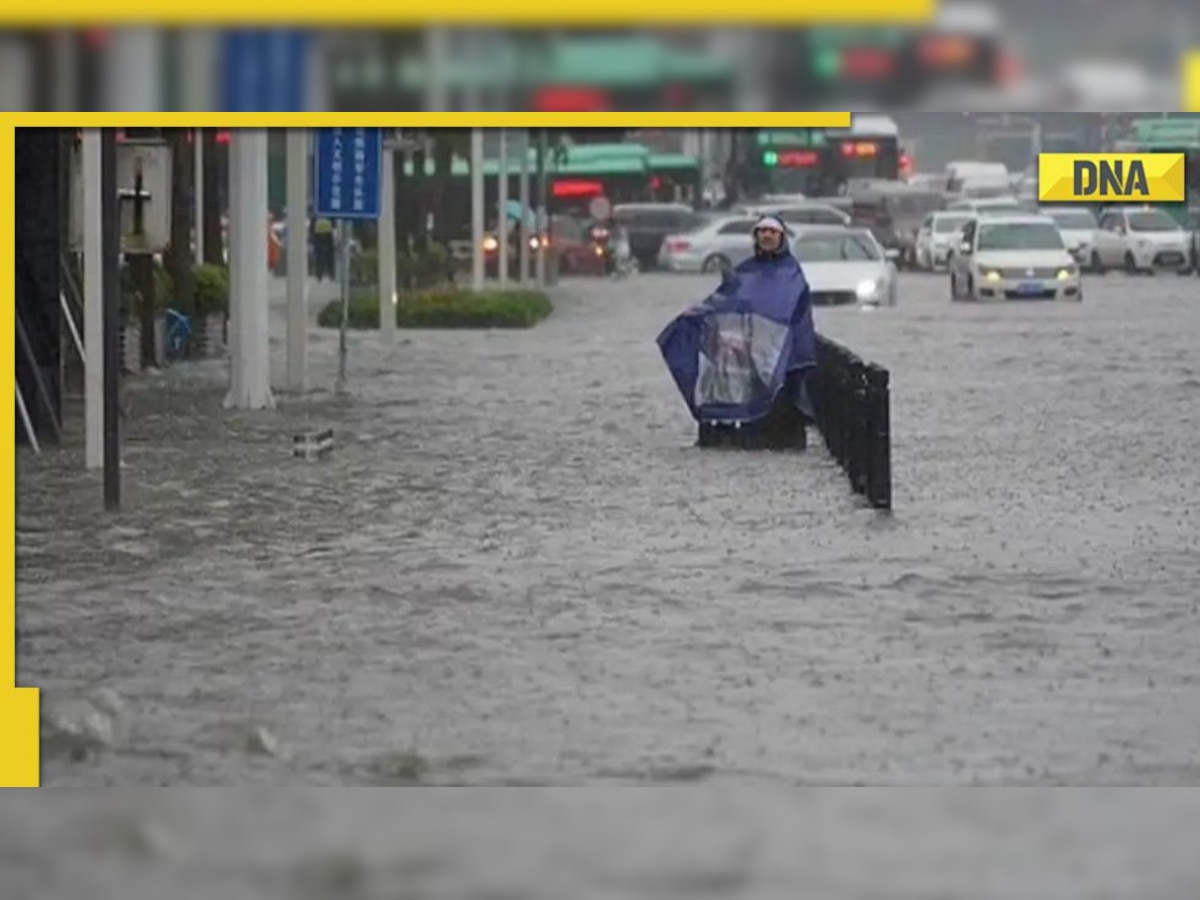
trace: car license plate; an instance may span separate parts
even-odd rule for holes
[[[1025,282],[1018,285],[1018,293],[1028,295],[1041,293],[1044,289],[1041,283],[1037,282]]]

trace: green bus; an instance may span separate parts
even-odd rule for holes
[[[577,144],[549,154],[546,163],[548,206],[551,213],[586,216],[593,198],[604,197],[612,203],[657,201],[670,202],[691,202],[699,195],[702,168],[698,158],[684,154],[657,154],[641,144]],[[452,161],[449,182],[442,197],[442,204],[455,228],[470,221],[470,167],[468,159],[456,158]],[[491,158],[484,161],[485,201],[490,211],[498,204],[499,159]],[[507,161],[508,198],[518,199],[522,161],[518,155],[510,155]],[[532,176],[536,171],[536,150],[531,147],[527,166]],[[409,179],[415,174],[412,159],[405,163],[404,176]],[[433,160],[425,159],[425,175],[433,175]],[[531,203],[537,205],[537,185],[531,184]]]

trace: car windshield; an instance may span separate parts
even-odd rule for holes
[[[1159,211],[1148,211],[1129,214],[1128,221],[1130,230],[1140,232],[1155,232],[1174,231],[1179,228],[1178,223],[1167,214]]]
[[[1035,250],[1056,250],[1065,248],[1057,226],[1051,223],[997,223],[995,224],[981,224],[979,232],[978,247],[980,251]]]
[[[965,222],[971,217],[962,215],[961,217],[940,217],[934,220],[934,231],[941,234],[952,233],[960,229]]]
[[[1096,229],[1096,222],[1093,216],[1085,211],[1052,211],[1048,214],[1060,228],[1075,230]]]
[[[802,262],[859,261],[875,261],[879,259],[879,251],[873,242],[863,236],[857,235],[815,235],[801,238],[795,245],[795,255]]]

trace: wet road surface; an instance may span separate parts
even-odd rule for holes
[[[652,340],[667,318],[708,291],[709,279],[648,275],[628,282],[576,281],[564,285],[553,317],[528,333],[406,333],[387,351],[373,334],[352,335],[349,399],[321,390],[263,414],[222,412],[225,363],[192,364],[130,383],[125,512],[105,519],[98,476],[81,471],[82,449],[18,459],[18,680],[44,689],[46,784],[601,784],[694,781],[779,784],[1185,784],[1200,781],[1200,613],[1200,460],[1200,278],[1090,278],[1084,304],[951,305],[944,278],[905,275],[898,309],[818,309],[820,329],[892,369],[896,513],[888,519],[863,508],[823,450],[773,455],[702,452]],[[311,465],[289,458],[293,432],[329,425],[338,433],[332,459]],[[337,333],[313,331],[313,384],[333,386]],[[275,380],[282,382],[282,315],[276,311]]]

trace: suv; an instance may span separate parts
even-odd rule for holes
[[[625,229],[629,237],[630,250],[642,271],[649,271],[656,266],[663,241],[667,236],[689,231],[706,219],[686,204],[666,203],[629,203],[613,206],[613,219]]]

